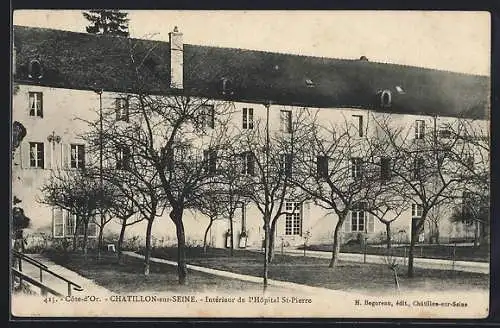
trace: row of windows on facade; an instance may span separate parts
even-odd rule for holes
[[[43,117],[43,96],[42,92],[29,92],[30,116]],[[200,125],[209,128],[214,128],[215,124],[215,113],[213,105],[200,105]],[[115,99],[115,106],[116,120],[129,122],[129,102],[128,98],[121,97]],[[280,127],[281,131],[289,133],[292,131],[292,110],[280,110]],[[246,130],[250,130],[254,129],[254,108],[242,108],[242,128]],[[364,122],[363,115],[352,115],[353,123],[356,127],[358,137],[363,137],[366,127]],[[423,139],[425,135],[425,120],[415,120],[415,139]],[[451,132],[447,127],[442,127],[439,132],[440,137],[447,138],[451,137]]]
[[[44,144],[39,142],[30,142],[30,166],[33,168],[44,168]],[[80,144],[70,144],[70,168],[85,168],[85,146]],[[253,152],[245,152],[241,154],[241,174],[255,176],[255,158]],[[131,153],[129,148],[125,147],[118,147],[116,153],[116,169],[129,169]],[[203,150],[203,162],[207,173],[211,174],[215,174],[217,170],[217,153],[213,150]],[[316,176],[319,178],[328,178],[329,174],[329,158],[326,156],[318,156],[316,159]],[[363,158],[351,157],[350,174],[351,178],[356,179],[362,179],[364,172]],[[382,157],[379,164],[380,170],[380,180],[387,181],[391,179],[391,158],[386,157]],[[291,177],[292,173],[293,159],[291,154],[283,154],[280,163],[280,168],[286,177]],[[415,157],[411,173],[413,179],[417,180],[422,178],[422,173],[425,163],[423,158]],[[469,168],[473,168],[474,162],[474,158],[470,155],[467,159],[467,164]]]
[[[77,216],[59,208],[53,209],[53,217],[54,237],[71,237],[75,235],[80,236],[84,236],[84,226],[80,223],[77,228]],[[289,236],[298,235],[302,235],[303,218],[302,203],[298,202],[285,202],[285,221],[284,234]],[[374,218],[366,212],[362,207],[351,211],[350,220],[344,224],[344,232],[365,232],[369,233],[374,232]],[[422,206],[417,204],[413,204],[412,209],[412,217],[422,217]],[[88,233],[88,237],[96,237],[97,229],[95,222],[89,222]]]

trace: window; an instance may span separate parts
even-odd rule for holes
[[[241,173],[245,175],[254,175],[254,171],[255,161],[254,154],[251,152],[245,152],[241,154],[242,164],[242,168]]]
[[[200,105],[199,110],[199,116],[201,128],[202,127],[214,128],[215,123],[214,118],[215,120],[214,113],[214,107],[213,105],[209,105],[203,104],[205,105]]]
[[[254,124],[253,119],[253,108],[243,108],[243,123],[242,125],[243,129],[249,129],[249,130],[253,129]]]
[[[216,169],[217,155],[215,151],[210,149],[208,150],[204,150],[203,153],[203,160],[205,172],[209,174],[214,174],[216,173]]]
[[[78,144],[71,144],[71,157],[70,164],[71,168],[84,168],[85,166],[85,149],[84,145]]]
[[[357,134],[359,137],[363,137],[364,133],[363,118],[363,116],[361,115],[352,115],[356,129],[357,129]]]
[[[39,61],[37,60],[33,60],[31,61],[30,61],[28,69],[29,69],[29,72],[28,77],[32,79],[41,79],[43,75],[43,70],[41,65]]]
[[[286,214],[285,219],[285,235],[301,235],[302,225],[302,215],[301,211],[302,207],[300,202],[286,202],[285,205]]]
[[[326,156],[317,156],[316,163],[316,173],[318,178],[327,178],[329,175],[328,161],[328,157]]]
[[[380,96],[381,107],[386,108],[391,107],[392,99],[392,95],[390,91],[388,90],[383,90]]]
[[[38,117],[43,118],[43,94],[40,92],[29,92],[29,100],[30,116],[34,116]]]
[[[472,217],[474,200],[473,199],[472,194],[469,192],[463,192],[462,197],[462,214],[464,218],[469,219]]]
[[[44,144],[39,142],[31,142],[29,143],[30,147],[30,167],[37,168],[44,168]]]
[[[66,212],[65,229],[65,236],[73,236],[75,232],[75,228],[77,224],[77,216],[73,214],[67,213]],[[81,234],[83,234],[83,229],[81,228],[82,224],[82,222],[78,222],[78,226]]]
[[[440,126],[438,134],[439,138],[446,139],[450,139],[452,136],[452,132],[449,126],[445,125],[441,125],[443,126]]]
[[[364,232],[366,227],[365,224],[366,224],[365,219],[365,211],[364,211],[360,209],[356,209],[356,210],[351,211],[351,232]]]
[[[362,159],[360,158],[351,158],[351,177],[357,180],[358,178],[359,180],[362,176]]]
[[[291,177],[292,173],[292,155],[290,154],[282,154],[280,160],[280,169],[283,174],[284,172],[285,177]]]
[[[425,134],[425,121],[423,120],[416,120],[415,123],[415,139],[423,139]]]
[[[387,157],[382,157],[380,160],[380,177],[382,181],[385,181],[390,180],[391,176],[391,159]]]
[[[64,235],[64,227],[63,214],[63,210],[60,208],[53,208],[53,236],[56,237],[63,237]]]
[[[475,160],[473,155],[470,155],[466,157],[465,164],[467,169],[473,171],[474,169],[475,164]]]
[[[53,209],[53,236],[57,238],[72,237],[76,234],[80,237],[84,235],[84,222],[79,219],[77,223],[77,216],[68,212],[68,211],[62,209],[62,208],[57,207]],[[93,238],[97,237],[97,226],[94,220],[92,219],[88,222],[88,227],[87,231],[88,237]]]
[[[281,131],[288,133],[291,133],[292,129],[292,112],[288,110],[281,110],[280,113],[280,125]]]
[[[423,206],[420,204],[412,204],[412,217],[417,218],[421,218],[423,213]]]
[[[116,109],[116,120],[119,121],[123,121],[128,122],[129,120],[129,102],[127,98],[117,98],[115,99]]]
[[[415,180],[420,180],[422,177],[422,173],[424,166],[424,159],[420,157],[416,157],[414,160],[413,164],[412,173],[412,179]]]
[[[120,146],[117,150],[116,155],[116,169],[120,170],[124,170],[128,169],[130,162],[130,150],[129,148],[124,146]]]

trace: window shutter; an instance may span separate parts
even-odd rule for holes
[[[62,167],[65,168],[70,168],[70,163],[71,149],[70,144],[63,144],[62,147]]]
[[[374,232],[374,216],[367,212],[366,211],[367,219],[367,232],[372,233]]]
[[[20,146],[21,156],[21,167],[24,168],[29,168],[30,166],[30,147],[29,142],[22,142]]]
[[[62,237],[64,232],[64,228],[63,211],[60,207],[56,207],[54,208],[53,209],[53,236],[56,237]]]
[[[255,159],[254,154],[251,152],[249,152],[248,155],[248,173],[253,176],[254,175]]]

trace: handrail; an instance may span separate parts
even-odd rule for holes
[[[72,281],[56,273],[51,270],[45,265],[34,259],[28,256],[17,251],[13,250],[13,255],[19,259],[20,263],[23,259],[39,268],[40,270],[40,283],[42,283],[42,270],[48,273],[61,280],[65,281],[68,285],[68,296],[71,296],[72,285],[74,290],[79,291],[83,291],[83,288],[79,285]],[[22,272],[21,266],[20,264],[20,270],[17,272]]]
[[[40,288],[42,295],[46,295],[47,293],[48,292],[54,295],[59,297],[63,296],[62,294],[47,286],[41,282],[40,282],[21,272],[14,268],[11,268],[12,272],[13,272],[14,276],[18,276],[21,280],[25,280],[34,285]]]
[[[48,268],[46,265],[16,250],[12,250],[14,255],[19,258],[20,257],[26,261],[38,267],[42,266],[40,267]]]

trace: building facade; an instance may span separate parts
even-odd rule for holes
[[[180,33],[177,29],[170,33],[170,42],[149,41],[132,39],[137,56],[143,60],[144,78],[138,86],[130,64],[129,39],[44,29],[14,26],[13,63],[14,88],[12,102],[12,118],[25,126],[27,134],[14,156],[12,170],[12,194],[22,200],[21,205],[32,222],[31,231],[43,231],[56,238],[72,237],[77,231],[74,217],[65,211],[42,204],[40,189],[54,171],[61,170],[78,170],[90,161],[88,148],[81,136],[88,128],[88,123],[98,119],[100,111],[113,110],[126,116],[128,103],[124,95],[133,93],[140,87],[148,93],[167,96],[180,91],[190,95],[231,103],[231,122],[241,130],[252,130],[268,121],[271,133],[278,133],[288,129],[293,113],[306,109],[327,125],[348,122],[349,130],[362,136],[376,134],[376,120],[386,117],[393,123],[407,128],[416,140],[425,134],[443,130],[446,125],[458,119],[472,120],[487,131],[489,127],[489,78],[421,68],[369,62],[364,56],[360,61],[310,57],[237,49],[208,47],[184,44]],[[308,244],[331,243],[337,218],[333,212],[316,205],[313,200],[287,199],[285,203],[286,213],[279,219],[275,233],[277,247],[302,245],[307,234]],[[343,242],[365,236],[373,243],[385,240],[385,224],[361,209],[350,212],[343,227]],[[234,221],[236,244],[243,229],[248,233],[248,247],[260,247],[263,239],[262,216],[256,206],[249,203],[237,209]],[[451,214],[449,207],[440,212],[439,241],[446,242],[453,238],[472,237],[474,227],[462,224],[453,224],[447,219]],[[196,211],[187,211],[184,219],[188,244],[201,244],[209,218]],[[414,203],[392,224],[393,242],[408,242],[412,218],[421,216],[421,207]],[[156,220],[153,226],[154,244],[175,244],[175,227],[167,215]],[[228,220],[216,220],[209,232],[209,243],[216,247],[225,247]],[[127,238],[145,236],[145,222],[127,228]],[[119,232],[119,224],[113,220],[106,228],[108,234]],[[424,230],[422,242],[429,241],[432,227],[429,223]],[[356,176],[357,164],[351,164],[351,178]],[[95,238],[98,229],[92,224],[89,231]]]

